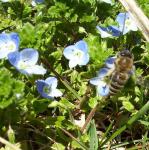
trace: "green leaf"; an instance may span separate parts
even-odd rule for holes
[[[91,60],[91,64],[92,62],[94,66],[98,66],[98,69],[102,64],[103,66],[104,62],[109,56],[110,55],[112,54],[112,49],[108,49],[107,47],[107,43],[106,42],[108,41],[100,41],[102,40],[98,37],[100,36],[94,36],[96,35],[89,34],[87,38],[85,40],[87,43],[89,47],[89,52]]]
[[[90,98],[89,101],[89,105],[92,109],[93,108],[97,105],[98,101],[99,98],[97,97],[93,98]]]
[[[17,80],[12,77],[11,78],[11,73],[6,69],[2,68],[0,71],[1,76],[0,77],[0,108],[4,109],[5,108],[9,106],[11,104],[16,101],[16,102],[23,97],[24,93],[24,89],[25,85],[23,81]]]
[[[75,107],[75,105],[67,100],[68,99],[62,98],[59,103],[59,106],[61,106],[66,109],[74,109]]]
[[[11,143],[15,143],[15,133],[13,129],[12,129],[10,125],[9,124],[9,128],[7,132],[8,138]]]
[[[58,115],[57,120],[55,123],[56,127],[62,127],[63,126],[62,123],[65,119],[65,116],[59,116]]]
[[[90,141],[89,144],[89,150],[98,150],[98,138],[96,129],[95,122],[92,120],[90,124],[89,131],[90,140],[88,141]]]
[[[80,22],[91,22],[95,20],[96,20],[95,16],[84,15],[80,20]]]
[[[27,22],[29,23],[25,23],[22,29],[19,34],[20,34],[21,42],[23,45],[26,45],[34,42],[35,40],[35,31],[34,27],[31,23]]]
[[[36,114],[44,112],[48,107],[48,105],[50,102],[51,101],[46,99],[42,99],[39,101],[40,100],[36,100],[33,102],[33,106],[35,113],[36,111]]]
[[[54,143],[51,148],[53,150],[65,150],[65,146],[63,144],[59,143]]]
[[[149,100],[138,112],[127,121],[127,123],[117,130],[108,138],[102,143],[102,146],[113,139],[119,135],[124,131],[125,131],[127,127],[129,127],[142,116],[149,110]]]
[[[148,121],[140,120],[138,121],[145,126],[149,127],[149,122]]]
[[[130,112],[132,112],[134,109],[134,107],[131,102],[127,101],[123,101],[122,103],[125,109],[129,111]]]

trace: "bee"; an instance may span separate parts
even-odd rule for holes
[[[114,64],[114,68],[111,74],[109,86],[109,95],[111,96],[117,94],[124,86],[128,80],[131,75],[132,75],[134,68],[133,62],[134,58],[133,54],[128,50],[124,50],[120,52],[119,52],[116,59],[115,58]]]
[[[90,79],[90,83],[96,86],[97,88],[97,94],[101,96],[112,96],[118,93],[124,86],[130,77],[134,72],[134,62],[133,64],[134,57],[132,53],[128,50],[123,50],[117,54],[117,57],[109,57],[105,62],[105,67],[101,68],[98,73],[97,77]]]

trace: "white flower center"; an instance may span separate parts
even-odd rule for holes
[[[47,86],[44,86],[43,88],[43,92],[47,93],[48,94],[52,91],[51,86],[51,85]]]
[[[27,63],[25,62],[27,61],[19,61],[18,66],[18,68],[25,70],[25,69],[33,67],[34,66],[32,66]]]
[[[73,52],[74,57],[81,59],[83,56],[83,52],[81,50],[77,49],[76,48]]]
[[[125,20],[125,25],[128,29],[130,25],[131,25],[132,21],[130,18],[129,18]]]

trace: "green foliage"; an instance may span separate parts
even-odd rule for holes
[[[11,74],[7,69],[3,68],[1,68],[0,73],[1,74],[0,79],[0,108],[3,109],[7,107],[14,102],[16,102],[20,100],[24,95],[24,86],[25,86],[24,82],[23,82],[19,80],[14,79]]]
[[[137,1],[147,16],[149,17],[148,14],[149,13],[148,2],[147,0],[137,0]]]
[[[90,144],[89,142],[90,148],[88,149],[93,150],[97,150],[98,148],[98,140],[96,128],[94,121],[92,121],[90,125],[89,131],[90,139]]]
[[[124,9],[118,1],[111,5],[99,0],[47,0],[43,3],[32,7],[31,1],[25,0],[13,0],[10,2],[0,2],[0,33],[5,32],[17,32],[20,37],[20,49],[29,48],[37,49],[39,53],[39,64],[41,64],[47,69],[47,73],[43,76],[25,76],[13,68],[7,60],[0,60],[0,135],[23,150],[34,149],[51,149],[55,150],[74,149],[96,150],[102,148],[107,149],[107,143],[110,141],[113,147],[121,144],[128,148],[135,146],[133,139],[138,141],[144,145],[142,141],[148,142],[147,133],[149,126],[148,104],[149,90],[149,43],[145,42],[142,36],[139,32],[132,32],[122,36],[102,39],[96,28],[97,25],[107,26],[116,24],[115,20],[116,16],[119,12],[124,12]],[[97,97],[96,90],[90,85],[89,80],[97,75],[97,72],[105,65],[105,61],[109,56],[114,56],[123,49],[130,49],[134,56],[135,72],[123,89],[118,95],[109,98],[102,103],[102,97]],[[73,44],[82,39],[88,44],[90,60],[86,66],[77,66],[73,69],[69,69],[68,62],[63,55],[63,51],[66,46]],[[58,79],[58,86],[63,93],[63,96],[54,100],[50,99],[42,98],[37,91],[35,81],[38,79],[45,79],[50,76],[56,76]],[[90,111],[99,103],[101,109],[97,111],[94,117],[94,121],[91,121],[86,133],[80,132],[80,127],[75,124],[75,120],[83,121],[80,116],[84,114],[86,119]],[[147,16],[149,13],[148,0],[139,0],[138,2]],[[5,150],[10,149],[8,145],[0,149]],[[48,61],[49,65],[44,62]],[[99,144],[99,138],[101,139]],[[126,145],[127,140],[129,141]]]

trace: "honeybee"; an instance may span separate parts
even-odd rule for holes
[[[97,91],[98,95],[103,96],[112,96],[116,94],[123,88],[125,84],[128,80],[131,75],[133,74],[134,70],[133,60],[134,58],[132,53],[131,55],[131,52],[127,50],[123,50],[117,54],[117,57],[111,57],[107,59],[105,63],[105,67],[101,68],[98,73],[98,76],[91,79],[90,82],[92,84],[96,86],[97,87]]]
[[[123,88],[125,84],[128,80],[131,75],[132,75],[134,68],[133,61],[134,57],[132,53],[128,50],[124,50],[120,52],[119,52],[116,59],[115,58],[114,67],[115,65],[113,72],[111,73],[111,77],[109,85],[109,95],[111,96],[116,94]]]

